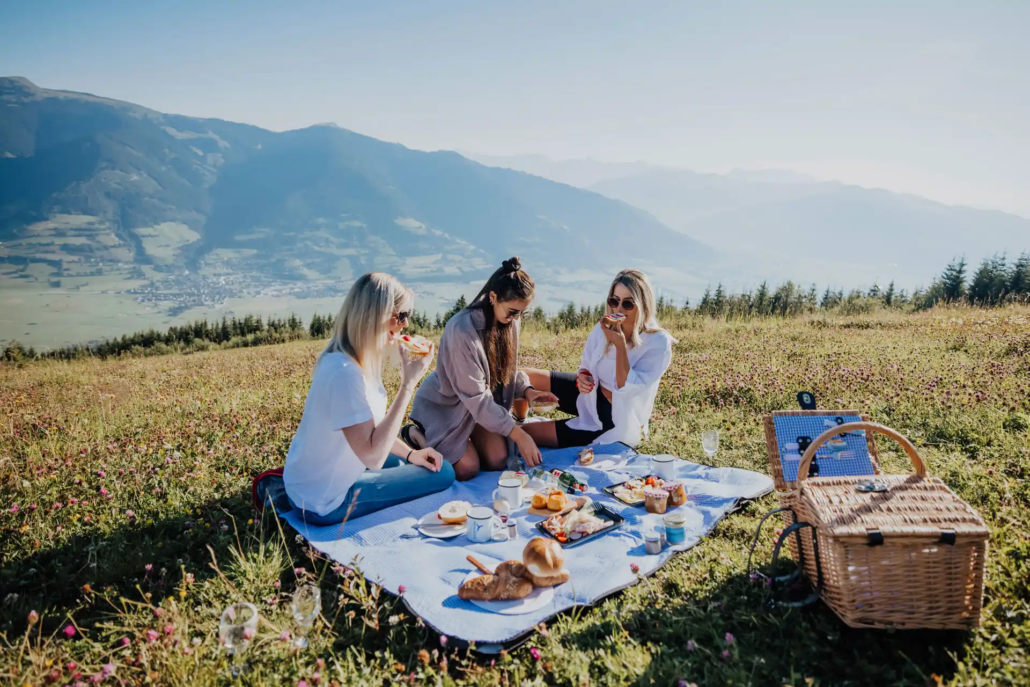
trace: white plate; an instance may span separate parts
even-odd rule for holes
[[[475,600],[468,600],[473,604],[487,611],[504,615],[518,615],[531,613],[545,607],[553,602],[554,592],[554,587],[535,587],[531,594],[521,599],[501,601]],[[464,579],[462,584],[483,575],[479,570],[472,570]],[[483,563],[494,570],[499,563],[491,565],[485,562]]]
[[[445,526],[441,528],[436,527],[423,529],[419,527],[419,531],[426,536],[434,538],[447,539],[467,533],[467,523],[448,525],[438,518],[436,511],[424,515],[419,521],[418,525],[431,524],[435,525],[438,524]]]

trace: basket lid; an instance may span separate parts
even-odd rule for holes
[[[869,416],[854,410],[796,410],[792,411],[776,411],[763,415],[763,420],[768,460],[776,489],[791,491],[797,487],[796,480],[801,454],[805,450],[798,442],[799,438],[806,437],[810,442],[828,429],[846,422],[869,422]],[[872,475],[880,473],[879,458],[872,432],[857,432],[851,435],[843,437],[845,446],[843,452],[839,453],[826,448],[819,454],[823,459],[832,454],[833,459],[819,463],[827,476]]]
[[[937,537],[948,530],[956,536],[974,536],[986,538],[989,532],[982,518],[964,501],[956,495],[938,478],[913,475],[879,475],[875,481],[886,486],[887,491],[871,492],[857,490],[859,485],[869,481],[870,477],[817,477],[805,481],[801,489],[802,508],[821,530],[838,537],[868,537],[870,532],[876,531],[885,536]]]

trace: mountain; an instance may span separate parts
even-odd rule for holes
[[[290,282],[348,279],[370,269],[387,269],[406,279],[436,280],[481,277],[503,258],[517,254],[537,272],[554,272],[589,265],[607,269],[629,259],[671,264],[677,254],[700,260],[712,254],[709,248],[665,226],[648,213],[596,193],[516,171],[486,167],[452,152],[420,152],[329,125],[278,133],[243,124],[160,113],[141,106],[86,94],[43,89],[20,77],[0,79],[0,261],[12,265],[48,264],[51,278],[146,267],[145,274],[194,273],[223,279],[259,278]]]
[[[588,160],[555,161],[541,156],[490,158],[476,155],[476,159],[528,171],[560,181],[574,183],[651,212],[663,223],[720,250],[723,260],[716,266],[722,280],[741,286],[767,278],[852,286],[893,279],[909,287],[927,284],[952,258],[963,255],[975,262],[996,252],[1014,255],[1030,248],[1030,219],[1000,212],[948,205],[912,195],[819,180],[787,170],[735,169],[727,174],[701,173],[685,169],[653,166],[642,163],[605,163]]]

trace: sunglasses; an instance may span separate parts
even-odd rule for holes
[[[621,304],[624,310],[630,311],[635,308],[635,303],[631,300],[621,300],[617,297],[613,296],[607,299],[608,306],[612,308],[617,308]]]
[[[508,309],[507,313],[507,317],[511,319],[519,319],[523,311],[516,309]]]
[[[395,314],[398,324],[405,324],[408,320],[410,315],[410,311],[403,311]]]

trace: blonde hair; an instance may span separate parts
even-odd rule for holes
[[[351,287],[335,320],[329,343],[319,356],[319,360],[327,353],[341,352],[350,355],[361,367],[366,377],[381,382],[383,365],[386,358],[385,349],[390,320],[393,313],[410,310],[414,302],[414,293],[391,275],[379,272],[362,275]]]
[[[619,272],[614,279],[609,289],[608,298],[614,296],[615,286],[622,284],[630,293],[638,310],[635,328],[627,342],[630,348],[640,344],[640,333],[654,333],[662,330],[656,318],[656,300],[653,289],[647,276],[638,270],[628,269]],[[606,312],[611,312],[611,308],[606,303]],[[608,342],[605,351],[610,346]]]

